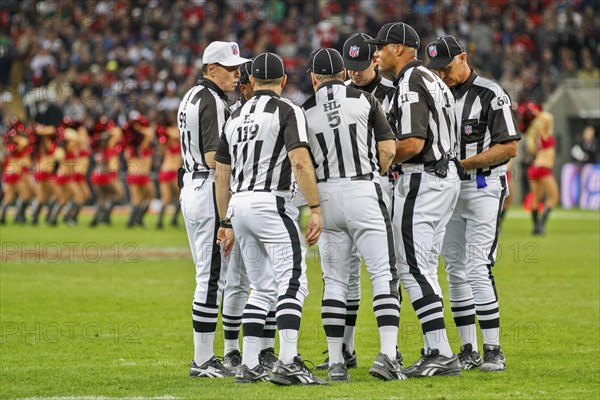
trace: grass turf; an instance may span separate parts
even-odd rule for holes
[[[555,211],[545,238],[530,237],[530,222],[522,212],[512,209],[501,233],[499,260],[494,270],[500,298],[503,349],[507,358],[508,370],[494,375],[471,370],[456,378],[439,377],[397,382],[377,382],[367,371],[378,350],[378,335],[370,297],[370,283],[364,269],[362,279],[363,294],[356,335],[359,369],[351,370],[352,382],[324,387],[277,387],[268,383],[239,387],[230,380],[188,379],[188,368],[192,353],[190,308],[195,278],[184,229],[124,229],[125,220],[116,218],[113,227],[87,228],[85,216],[80,227],[35,228],[10,225],[0,227],[2,253],[0,263],[0,398],[172,398],[351,399],[413,399],[600,398],[600,255],[600,221],[598,212]],[[310,295],[306,300],[299,349],[304,358],[319,364],[327,345],[320,321],[320,297],[322,286],[315,250],[308,250]],[[405,292],[398,341],[407,366],[418,358],[422,340],[417,320]],[[445,301],[449,337],[456,352],[460,344]],[[218,330],[217,352],[222,351],[222,331]],[[445,286],[445,275],[440,271],[441,286]],[[146,221],[153,227],[153,215]]]

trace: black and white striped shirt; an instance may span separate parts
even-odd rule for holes
[[[232,178],[231,191],[235,193],[245,191],[290,191],[294,182],[291,165],[288,156],[288,151],[301,146],[308,147],[308,142],[305,117],[301,109],[286,99],[281,98],[273,91],[259,90],[241,107],[236,110],[226,124],[216,153],[215,160],[224,164],[232,165]]]
[[[441,159],[444,154],[453,153],[457,151],[458,136],[455,112],[455,103],[453,95],[447,86],[439,77],[423,66],[420,61],[413,61],[406,65],[395,82],[396,92],[392,106],[389,112],[389,118],[396,130],[396,138],[401,139],[412,137],[419,137],[425,140],[424,147],[419,154],[406,161],[406,163],[418,163],[429,164]]]
[[[346,87],[341,81],[329,81],[320,86],[314,95],[305,102],[302,107],[305,112],[309,128],[309,141],[311,150],[317,170],[317,181],[324,181],[331,178],[355,177],[379,171],[378,159],[377,142],[384,140],[394,140],[394,135],[380,104],[374,96],[369,93],[350,87]]]
[[[220,134],[225,123],[231,113],[226,102],[228,96],[213,82],[204,78],[200,78],[197,85],[190,89],[184,96],[178,111],[178,123],[183,163],[183,167],[186,172],[208,172],[209,168],[205,161],[205,153],[213,151],[217,149]]]
[[[346,86],[355,88],[373,94],[382,106],[383,110],[385,111],[389,110],[391,104],[394,96],[395,90],[393,83],[389,80],[381,76],[381,74],[376,70],[376,75],[374,79],[368,85],[364,86],[357,86],[350,80],[345,81]]]
[[[514,140],[521,140],[514,114],[511,107],[510,97],[498,84],[491,80],[478,76],[473,70],[468,80],[452,89],[456,102],[456,113],[460,135],[460,151],[458,155],[461,160],[471,157],[488,149],[496,144]]]

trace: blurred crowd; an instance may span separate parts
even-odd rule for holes
[[[414,27],[421,37],[420,59],[426,60],[425,44],[444,34],[452,34],[468,46],[469,62],[480,74],[498,80],[514,101],[523,132],[535,111],[561,81],[568,78],[600,79],[600,10],[595,0],[483,0],[479,1],[417,0],[401,2],[394,0],[329,1],[321,0],[118,0],[114,1],[70,0],[4,0],[0,15],[0,117],[3,175],[12,175],[13,186],[4,179],[2,211],[18,197],[17,219],[24,219],[26,206],[33,205],[32,219],[35,223],[43,209],[47,208],[46,219],[55,225],[60,213],[66,222],[75,223],[80,206],[96,201],[97,223],[108,222],[113,205],[129,199],[132,206],[128,225],[138,226],[160,186],[161,214],[176,195],[174,186],[177,139],[176,114],[181,96],[193,85],[201,74],[203,50],[213,40],[237,41],[243,57],[250,58],[267,50],[283,56],[289,80],[283,95],[300,105],[313,91],[307,70],[308,55],[320,46],[341,49],[346,38],[359,31],[375,36],[380,26],[391,21],[405,21]],[[43,182],[50,181],[54,187],[43,189]],[[122,191],[121,182],[129,184]]]
[[[264,51],[272,51],[284,56],[290,84],[285,95],[299,103],[312,89],[306,71],[307,58],[312,50],[321,47],[340,48],[352,33],[361,32],[376,36],[378,28],[388,21],[405,21],[414,27],[421,36],[420,58],[425,59],[424,44],[443,34],[452,34],[467,44],[470,60],[480,74],[498,80],[515,100],[541,103],[561,80],[569,77],[600,78],[600,10],[594,0],[493,0],[484,1],[418,0],[402,2],[391,0],[327,1],[273,0],[182,0],[54,1],[4,0],[0,18],[0,63],[3,85],[7,84],[11,63],[20,62],[23,68],[19,89],[29,118],[35,118],[46,98],[59,106],[65,115],[75,118],[104,116],[123,124],[131,110],[136,110],[153,122],[158,120],[160,111],[177,110],[179,97],[194,84],[201,72],[201,56],[205,47],[213,40],[238,41],[243,57],[251,57]]]

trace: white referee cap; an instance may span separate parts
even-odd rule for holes
[[[238,44],[234,42],[230,42],[214,41],[207,46],[203,54],[203,59],[202,57],[203,64],[218,64],[229,67],[241,65],[252,60],[241,57]]]

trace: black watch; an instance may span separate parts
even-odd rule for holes
[[[231,220],[229,217],[225,217],[220,219],[220,227],[225,228],[232,228],[232,225]]]

